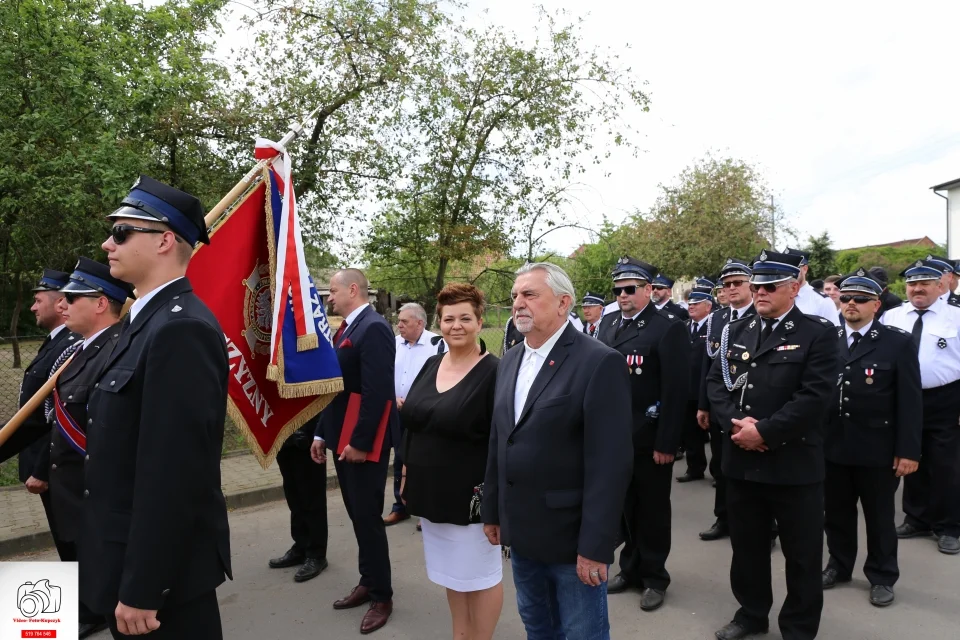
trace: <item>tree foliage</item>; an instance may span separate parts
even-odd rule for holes
[[[825,231],[818,237],[810,236],[805,249],[810,252],[810,256],[808,260],[809,269],[807,280],[821,279],[837,273],[836,252],[831,246],[832,242],[827,231]]]

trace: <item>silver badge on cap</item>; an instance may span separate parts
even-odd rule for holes
[[[932,255],[933,254],[928,254],[928,257],[927,255],[926,260],[932,260],[934,259]]]
[[[730,264],[734,261],[733,260],[732,258],[728,258],[726,261],[726,264]]]
[[[918,260],[915,265],[917,267],[921,267],[923,266],[923,262],[922,260]]]
[[[859,268],[856,274],[857,276],[864,277],[866,274],[862,267],[860,268]]]
[[[765,250],[762,250],[758,260],[762,262],[768,259],[766,252],[765,251]]]

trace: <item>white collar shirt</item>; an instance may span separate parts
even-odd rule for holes
[[[141,310],[148,304],[150,300],[158,294],[162,290],[183,277],[181,276],[163,284],[141,297],[138,297],[130,307],[129,312],[130,322],[132,323]]]
[[[831,298],[824,297],[817,293],[806,281],[800,288],[797,296],[795,300],[795,304],[803,313],[822,317],[830,321],[836,326],[840,326],[839,311]]]
[[[567,321],[562,324],[560,328],[538,348],[534,349],[524,339],[524,350],[516,382],[514,402],[515,422],[519,422],[527,397],[535,379],[551,351],[559,340],[564,331],[570,323]]]
[[[437,346],[433,344],[431,339],[438,335],[424,329],[416,342],[409,343],[400,336],[396,336],[395,379],[395,394],[397,398],[405,399],[415,379],[428,359],[437,353]]]
[[[957,333],[960,328],[960,308],[952,306],[938,298],[922,317],[923,321],[919,353],[922,389],[929,389],[943,386],[960,380],[960,338]],[[896,327],[910,334],[919,316],[914,306],[909,301],[898,307],[888,310],[881,319],[885,325]]]

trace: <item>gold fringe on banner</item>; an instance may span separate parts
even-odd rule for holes
[[[310,335],[299,336],[297,339],[297,351],[300,352],[315,349],[319,346],[318,336],[315,334],[308,334]]]

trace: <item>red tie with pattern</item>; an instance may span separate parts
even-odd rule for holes
[[[335,346],[337,345],[346,328],[348,323],[345,320],[340,326],[334,336],[333,341]]]

